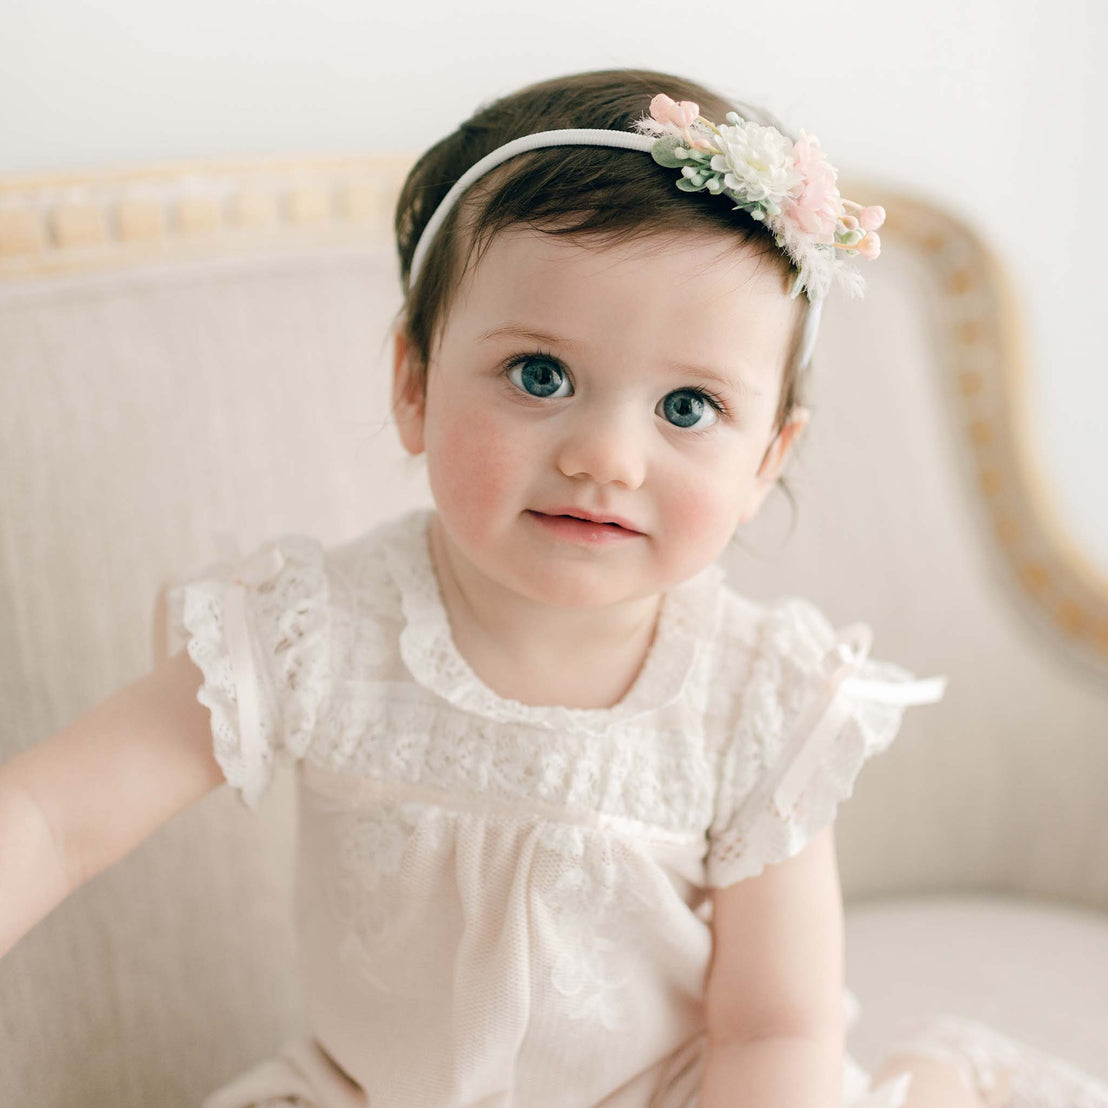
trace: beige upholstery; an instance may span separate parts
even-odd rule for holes
[[[851,1042],[862,1063],[876,1065],[885,1043],[940,1009],[974,1015],[1108,1078],[1108,690],[1108,587],[1065,549],[1029,476],[1019,426],[1018,345],[987,258],[966,229],[931,207],[854,184],[843,192],[886,204],[891,214],[882,263],[869,268],[870,297],[829,307],[817,356],[813,427],[790,475],[800,512],[790,539],[785,498],[774,497],[727,563],[736,585],[759,599],[786,592],[810,597],[839,625],[863,618],[875,628],[874,656],[951,679],[942,704],[909,711],[900,739],[866,770],[837,824],[848,915],[848,981],[864,1005]],[[429,496],[418,465],[408,465],[389,422],[387,326],[399,302],[387,222],[399,166],[367,162],[162,168],[149,174],[0,183],[0,758],[9,758],[147,670],[153,661],[152,606],[162,581],[216,559],[215,534],[230,531],[243,552],[266,537],[301,530],[336,543]],[[293,791],[284,771],[254,818],[221,788],[69,899],[0,961],[0,1084],[6,1105],[186,1105],[303,1029],[289,959]]]
[[[1103,1078],[1108,1066],[1108,927],[1103,914],[1054,901],[1008,896],[961,894],[890,898],[848,903],[846,929],[849,985],[861,1001],[862,1014],[848,1041],[857,1060],[869,1069],[878,1065],[893,1042],[909,1037],[927,1013],[954,1012],[982,1022],[1036,1048],[1047,1051]]]

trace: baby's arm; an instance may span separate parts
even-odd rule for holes
[[[840,1108],[845,1042],[843,912],[832,826],[828,826],[791,859],[767,867],[761,874],[713,892],[713,954],[704,991],[708,1046],[698,1108]]]
[[[195,699],[204,677],[184,650],[158,665],[150,674],[123,688],[49,738],[24,751],[0,767],[0,957],[71,892],[125,856],[163,824],[225,780],[213,753],[209,710]]]

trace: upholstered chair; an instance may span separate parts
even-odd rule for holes
[[[862,619],[874,630],[873,656],[950,682],[942,703],[909,710],[895,744],[868,765],[836,825],[847,918],[847,982],[862,1004],[847,1043],[864,1066],[876,1067],[885,1045],[941,1010],[972,1016],[1108,1079],[1108,578],[1067,540],[1036,454],[1021,308],[999,263],[962,216],[928,200],[853,180],[843,193],[888,208],[881,263],[865,267],[869,296],[828,305],[807,398],[814,417],[787,474],[797,512],[777,490],[725,557],[733,585],[759,601],[790,593],[810,598],[839,626]],[[390,217],[406,162],[365,160],[174,165],[0,182],[0,753],[7,760],[149,670],[167,645],[154,602],[166,581],[282,533],[305,532],[335,544],[430,496],[420,464],[405,456],[390,418],[390,323],[400,303]],[[255,815],[222,786],[167,824],[122,861],[76,891],[0,960],[0,1103],[13,1107],[187,1105],[302,1032],[290,914],[296,810],[291,768],[283,767]]]

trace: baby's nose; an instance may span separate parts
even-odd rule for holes
[[[616,413],[597,404],[592,412],[582,413],[569,425],[558,449],[557,464],[562,473],[571,478],[588,478],[599,484],[618,484],[630,489],[638,488],[646,476],[646,459],[643,429],[629,412]]]

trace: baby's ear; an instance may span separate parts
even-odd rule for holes
[[[412,455],[418,455],[424,451],[423,425],[424,411],[424,397],[423,388],[415,367],[414,360],[405,325],[401,322],[396,325],[394,335],[394,358],[392,392],[392,407],[402,445]]]
[[[768,448],[759,467],[758,476],[772,485],[777,480],[784,468],[794,446],[810,419],[810,411],[806,408],[797,405]]]
[[[796,406],[767,449],[757,472],[755,485],[740,517],[740,523],[747,523],[754,518],[766,497],[782,473],[796,443],[809,421],[811,413],[807,408]]]

